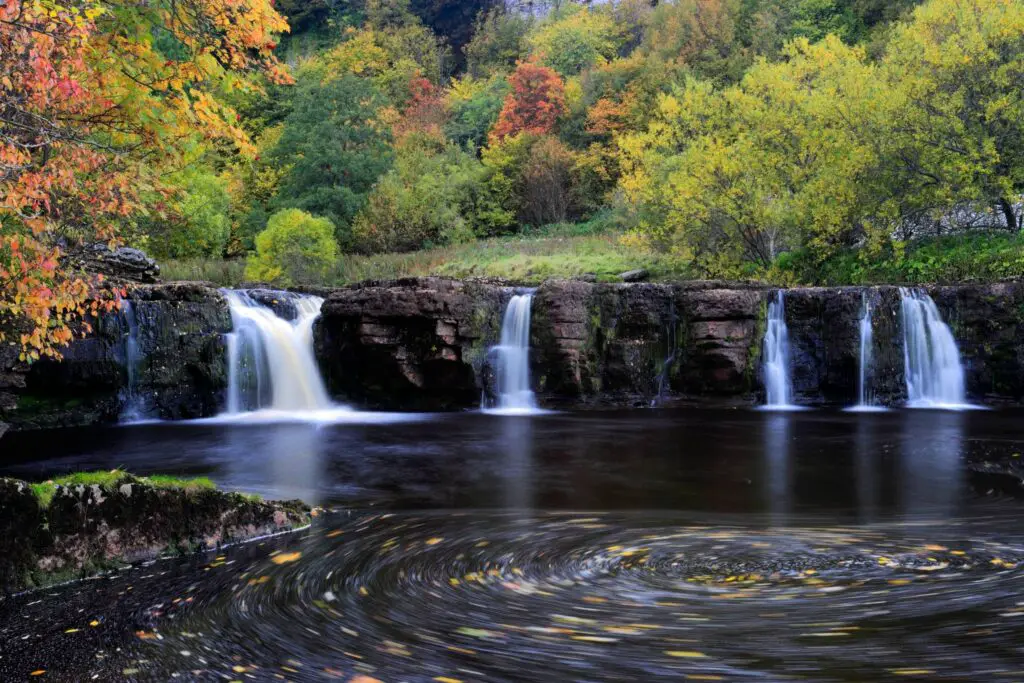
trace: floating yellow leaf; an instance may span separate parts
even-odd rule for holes
[[[79,632],[80,629],[76,628],[70,628],[65,631],[66,634],[69,634]]]
[[[890,672],[894,675],[912,676],[931,675],[935,673],[935,670],[921,669],[891,669]]]
[[[94,627],[101,625],[99,624],[101,623],[97,620],[94,620],[89,623],[89,626]]]
[[[663,653],[671,657],[682,658],[705,658],[706,654],[696,651],[688,651],[670,650]]]
[[[40,676],[44,674],[46,670],[39,669],[41,670],[36,670],[30,673],[31,676]]]
[[[463,682],[459,679],[448,677],[440,676],[433,679],[439,683],[461,683]]]
[[[444,539],[440,537],[433,537],[425,541],[425,545],[431,546],[435,545],[443,541]]]
[[[288,563],[294,562],[300,559],[302,554],[301,552],[295,552],[291,553],[282,553],[270,558],[274,564],[281,565]]]

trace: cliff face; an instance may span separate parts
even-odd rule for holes
[[[226,303],[218,290],[194,283],[173,283],[162,285],[139,286],[129,291],[129,306],[93,321],[94,333],[73,342],[64,352],[63,361],[43,360],[30,365],[19,363],[13,346],[0,352],[0,420],[18,428],[41,428],[115,422],[130,399],[140,414],[163,419],[195,418],[215,414],[227,381],[227,373],[223,335],[232,328]],[[134,326],[138,353],[129,387],[128,340]]]
[[[532,305],[531,376],[541,402],[552,407],[577,404],[647,405],[670,398],[761,400],[763,393],[760,357],[767,305],[776,290],[718,282],[598,284],[576,281],[547,281],[536,290]],[[481,394],[493,393],[493,361],[486,352],[499,338],[502,312],[513,290],[494,285],[427,278],[365,285],[332,293],[317,329],[317,352],[332,391],[340,398],[380,409],[450,409],[478,406]],[[790,335],[794,390],[799,403],[849,405],[857,401],[860,357],[860,323],[866,301],[872,312],[871,369],[869,383],[876,402],[894,405],[906,400],[900,294],[897,287],[798,288],[785,292],[786,317]],[[926,287],[959,342],[970,399],[987,402],[1024,400],[1024,283]]]
[[[326,384],[333,395],[356,404],[379,409],[419,410],[444,410],[479,405],[483,387],[488,350],[499,337],[504,306],[512,295],[511,289],[483,283],[454,281],[436,278],[418,278],[378,284],[370,283],[333,292],[326,300],[314,333],[317,355]]]
[[[758,401],[763,395],[760,358],[767,306],[774,289],[717,282],[605,284],[550,280],[537,289],[532,302],[531,377],[541,403],[550,406],[601,404],[639,406],[677,398]],[[222,407],[227,374],[224,334],[231,329],[230,315],[221,292],[198,283],[138,286],[130,292],[131,308],[96,320],[94,333],[70,345],[62,362],[17,363],[15,347],[0,347],[0,420],[20,429],[114,422],[130,403],[138,415],[170,419],[209,416]],[[490,349],[499,342],[504,311],[516,288],[488,282],[418,278],[360,285],[329,292],[314,331],[317,358],[332,396],[351,405],[384,410],[447,410],[477,407],[482,397],[495,394],[496,359]],[[796,400],[806,404],[851,404],[857,400],[860,357],[860,321],[866,301],[872,311],[871,386],[876,401],[894,405],[906,400],[900,294],[897,287],[797,288],[784,293]],[[958,340],[970,400],[989,403],[1024,401],[1024,282],[926,288]],[[288,301],[278,293],[253,291],[282,315],[289,318]],[[128,339],[135,328],[136,362],[128,363]]]

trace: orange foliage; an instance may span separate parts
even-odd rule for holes
[[[566,113],[567,109],[564,93],[564,85],[562,80],[554,70],[532,61],[518,63],[509,80],[512,90],[506,98],[498,119],[491,133],[492,139],[500,140],[508,136],[524,133],[544,135],[553,131],[559,117]]]
[[[410,98],[394,128],[395,139],[399,145],[410,134],[419,133],[429,138],[443,142],[444,138],[443,128],[447,117],[444,95],[440,88],[418,74],[409,81]]]
[[[0,341],[20,343],[23,361],[56,356],[75,334],[89,332],[88,315],[116,307],[115,292],[100,287],[101,279],[67,271],[62,264],[63,245],[77,241],[103,241],[116,245],[118,225],[139,208],[137,189],[148,169],[175,157],[175,142],[189,138],[230,140],[243,147],[249,144],[233,113],[210,94],[229,71],[259,69],[280,83],[289,80],[272,56],[272,33],[288,29],[285,21],[272,9],[271,0],[184,0],[164,8],[141,3],[82,0],[39,2],[0,0]],[[165,26],[192,56],[180,61],[168,61],[152,45],[152,26]]]

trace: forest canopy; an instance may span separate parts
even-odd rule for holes
[[[55,352],[99,298],[98,283],[63,266],[67,249],[96,240],[141,247],[159,259],[248,263],[248,276],[285,283],[338,281],[345,263],[386,254],[471,245],[569,225],[682,275],[816,282],[864,279],[874,263],[903,264],[920,239],[1002,235],[992,272],[1024,271],[1024,256],[1004,249],[1021,231],[1024,172],[1024,6],[1018,0],[609,0],[605,2],[451,0],[155,0],[0,0],[0,328],[30,356]]]

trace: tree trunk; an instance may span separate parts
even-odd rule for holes
[[[1014,207],[1006,198],[1000,198],[999,204],[1005,218],[1007,230],[1012,231],[1018,230],[1020,226],[1019,226]]]

